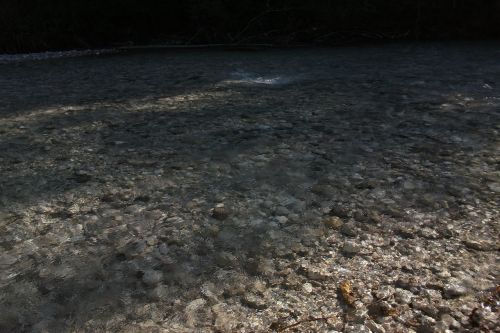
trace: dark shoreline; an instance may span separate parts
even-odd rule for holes
[[[410,40],[473,38],[500,38],[500,0],[446,0],[429,2],[410,0],[391,2],[383,0],[369,0],[357,2],[317,0],[306,3],[297,0],[281,1],[276,0],[262,1],[241,0],[236,3],[219,0],[203,0],[182,2],[143,0],[112,0],[104,2],[95,0],[66,2],[53,0],[48,2],[36,1],[13,1],[5,3],[0,14],[0,52],[12,53],[76,48],[89,49],[160,43],[175,44],[233,44],[260,43],[284,46],[298,44],[316,44],[331,45],[374,40]]]
[[[207,51],[257,51],[272,50],[315,49],[324,49],[339,47],[363,47],[387,45],[416,44],[431,44],[484,43],[496,43],[500,42],[500,38],[447,38],[435,39],[423,39],[419,40],[409,39],[375,40],[367,40],[348,42],[342,42],[325,44],[311,43],[300,43],[287,45],[283,45],[270,43],[255,43],[241,44],[231,43],[185,44],[170,44],[166,43],[150,44],[140,44],[123,46],[115,45],[99,48],[69,48],[53,49],[37,52],[26,52],[0,53],[0,64],[30,60],[41,60],[65,57],[72,57],[109,54],[126,53],[160,52]]]

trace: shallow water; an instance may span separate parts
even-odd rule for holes
[[[449,312],[459,320],[463,310],[479,306],[480,294],[495,285],[495,235],[499,233],[498,188],[498,156],[500,116],[500,46],[493,43],[428,43],[322,49],[276,50],[257,52],[153,52],[30,59],[0,65],[0,331],[145,331],[157,329],[168,332],[213,331],[266,331],[278,316],[290,324],[299,318],[341,315],[345,308],[337,293],[338,283],[347,278],[355,284],[361,305],[354,322],[312,323],[309,331],[342,330],[342,324],[363,325],[378,318],[366,316],[373,295],[382,294],[381,301],[389,300],[405,317],[383,319],[398,330],[441,320],[439,310],[423,312],[395,299],[394,290]],[[447,297],[464,291],[454,285],[467,286],[466,297]],[[357,326],[351,332],[368,330]]]

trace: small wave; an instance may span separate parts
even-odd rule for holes
[[[274,76],[261,76],[241,71],[237,71],[232,73],[231,74],[232,78],[231,82],[244,83],[256,84],[269,85],[273,85],[286,84],[294,81],[294,78],[280,75]]]
[[[86,56],[106,54],[117,52],[116,50],[112,49],[100,49],[98,50],[81,50],[59,51],[52,51],[37,53],[13,54],[0,54],[0,64],[5,64],[22,62],[29,61],[36,61],[52,59],[64,58]]]

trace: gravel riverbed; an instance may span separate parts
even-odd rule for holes
[[[499,323],[500,81],[500,43],[428,43],[298,50],[171,52],[116,54],[0,64],[0,332],[419,332],[498,332]]]

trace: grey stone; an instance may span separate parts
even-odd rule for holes
[[[450,283],[445,285],[443,289],[444,295],[447,298],[454,298],[462,296],[467,294],[468,292],[467,288],[463,286],[456,283]]]
[[[163,300],[167,298],[169,294],[168,291],[168,287],[164,285],[158,285],[153,289],[148,292],[148,296],[153,300],[160,301],[158,300]]]
[[[494,192],[500,193],[500,182],[496,182],[494,183],[489,183],[488,186],[489,189]]]
[[[236,257],[230,253],[226,252],[221,252],[216,254],[215,259],[216,264],[221,267],[232,266],[236,261]]]
[[[306,275],[309,279],[318,281],[322,281],[326,280],[331,277],[331,274],[320,268],[309,266],[305,267]]]
[[[287,216],[291,213],[290,212],[286,207],[282,206],[277,206],[274,212],[275,215],[280,216]]]
[[[465,244],[467,248],[479,251],[491,251],[495,250],[496,246],[492,243],[485,240],[465,240],[464,243]]]
[[[224,303],[220,303],[212,306],[212,311],[215,316],[214,326],[218,332],[225,333],[234,332],[238,322],[231,310],[230,306]]]
[[[372,332],[367,326],[360,324],[356,324],[354,325],[347,325],[345,328],[344,332],[347,333],[372,333]]]
[[[342,218],[348,218],[349,216],[349,209],[341,205],[335,205],[331,207],[329,214],[332,216],[334,216]]]
[[[282,224],[286,224],[288,222],[288,218],[284,216],[277,216],[276,219],[278,222],[278,223]]]
[[[349,256],[358,254],[361,252],[361,248],[356,242],[352,241],[346,241],[343,246],[342,248],[342,252],[347,255],[349,255]]]
[[[375,293],[375,297],[380,300],[381,299],[387,299],[392,296],[395,293],[395,289],[393,287],[389,286],[381,286]]]
[[[247,306],[251,308],[259,310],[263,310],[267,308],[268,306],[267,302],[262,298],[254,294],[250,293],[246,293],[243,297],[242,299],[242,303]]]
[[[190,302],[184,309],[185,321],[188,327],[195,327],[198,322],[203,321],[204,317],[206,311],[205,310],[207,301],[201,298],[199,298]]]
[[[221,221],[227,219],[229,216],[228,210],[223,206],[216,206],[218,207],[214,207],[212,210],[211,216],[216,219]]]
[[[328,197],[332,196],[335,192],[335,190],[331,185],[325,184],[317,184],[311,187],[311,192],[319,196]]]
[[[301,213],[305,211],[307,206],[305,201],[299,200],[295,200],[291,206],[291,209],[295,212],[297,213]]]
[[[413,308],[421,311],[427,315],[431,317],[437,317],[438,313],[438,312],[437,308],[433,305],[425,301],[419,300],[414,300],[411,304]]]
[[[267,276],[272,276],[275,272],[275,267],[274,263],[272,259],[258,258],[256,259],[248,260],[246,268],[251,274]]]
[[[313,291],[313,287],[311,283],[306,283],[302,286],[302,290],[307,293],[311,293]]]
[[[343,223],[342,219],[336,216],[328,216],[323,219],[324,226],[334,229],[338,229],[342,227]]]
[[[142,280],[145,284],[149,286],[153,286],[159,284],[163,279],[163,274],[161,271],[153,270],[146,270],[142,276]]]
[[[449,314],[442,314],[440,322],[442,327],[446,329],[450,328],[451,329],[456,330],[461,328],[461,326],[459,322]]]
[[[343,224],[340,228],[340,232],[344,235],[348,236],[349,237],[355,237],[357,234],[357,229],[354,223],[350,222],[350,223]]]
[[[485,329],[485,330],[489,330],[498,329],[498,312],[493,310],[489,307],[482,307],[473,312],[470,318],[474,324],[479,326]]]
[[[374,321],[370,319],[365,322],[366,327],[367,327],[374,333],[385,333],[386,331],[386,329],[380,324],[378,324]]]

